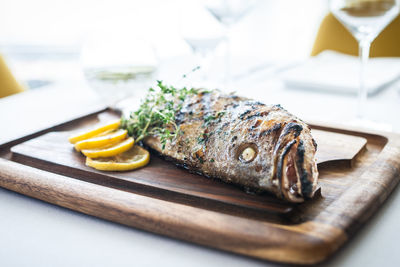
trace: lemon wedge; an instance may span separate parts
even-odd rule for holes
[[[149,152],[145,149],[139,146],[135,145],[129,150],[113,157],[109,157],[93,159],[89,157],[86,158],[86,165],[94,168],[98,170],[107,171],[126,171],[136,169],[144,166],[148,164],[150,160],[150,156]]]
[[[116,120],[104,125],[98,126],[88,131],[82,132],[78,134],[72,136],[68,139],[71,144],[74,144],[80,141],[82,141],[99,135],[105,132],[112,130],[116,130],[120,125],[120,120]]]
[[[115,131],[105,135],[102,135],[84,140],[75,143],[75,150],[80,151],[84,149],[90,149],[101,148],[106,146],[115,144],[126,138],[127,134],[127,131],[125,130],[120,129],[120,130]]]
[[[96,149],[83,149],[81,152],[86,156],[92,158],[107,157],[111,157],[124,152],[130,149],[131,149],[134,144],[134,139],[130,137],[116,144],[108,145],[104,147]]]

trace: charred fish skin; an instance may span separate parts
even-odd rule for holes
[[[158,152],[195,172],[201,173],[206,176],[218,178],[228,183],[233,183],[257,191],[267,191],[282,199],[292,202],[302,202],[306,199],[313,197],[317,185],[318,173],[315,159],[316,145],[308,125],[288,112],[279,105],[266,105],[260,102],[233,95],[226,95],[216,90],[209,92],[203,92],[185,99],[181,109],[176,115],[176,121],[181,130],[181,134],[174,140],[167,143],[164,150],[158,137],[154,136],[145,139],[145,144]]]

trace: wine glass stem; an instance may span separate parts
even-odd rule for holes
[[[224,83],[225,89],[229,89],[231,81],[231,49],[230,30],[230,25],[226,26],[225,39],[226,46],[225,55],[225,72]]]
[[[208,73],[210,64],[211,56],[211,52],[209,51],[200,51],[194,50],[194,53],[198,60],[197,59],[200,68],[201,82],[206,82],[208,79]]]
[[[360,41],[359,42],[359,49],[360,67],[359,88],[358,96],[357,113],[357,117],[361,119],[365,117],[366,106],[368,91],[367,92],[366,77],[366,72],[369,55],[370,49],[370,43],[371,42],[362,40]]]

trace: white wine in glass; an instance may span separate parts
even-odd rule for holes
[[[81,55],[81,62],[83,73],[89,85],[99,96],[106,105],[113,107],[127,99],[140,99],[146,94],[147,90],[153,83],[156,76],[158,61],[155,50],[149,42],[133,35],[129,35],[120,28],[118,29],[110,28],[91,33],[82,46]]]
[[[352,34],[358,42],[359,46],[360,68],[360,78],[357,109],[357,118],[362,121],[367,121],[365,117],[366,103],[368,94],[365,79],[365,72],[366,66],[369,56],[370,46],[372,42],[381,32],[399,13],[399,0],[330,0],[330,9],[333,14]]]

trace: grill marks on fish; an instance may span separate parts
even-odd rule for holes
[[[245,111],[241,114],[240,114],[239,118],[243,120],[245,117],[247,115],[253,110],[249,109]]]
[[[212,101],[211,97],[211,93],[207,92],[205,93],[200,93],[200,99],[201,107],[200,109],[203,113],[203,117],[204,115],[205,114],[209,114],[211,111]]]
[[[299,124],[295,122],[289,122],[285,127],[282,135],[284,136],[290,134],[292,132],[295,138],[298,137],[303,129],[303,127]]]
[[[192,120],[204,120],[205,116],[206,116],[212,112],[213,100],[212,96],[210,92],[202,92],[200,93],[184,103],[181,109],[175,116],[175,123],[178,125],[184,124],[186,122]]]
[[[276,176],[279,180],[280,184],[282,184],[283,168],[284,159],[288,152],[289,152],[293,145],[297,143],[297,140],[292,140],[284,147],[277,165],[277,171]]]
[[[176,115],[176,120],[179,124],[183,133],[163,150],[157,137],[151,137],[145,140],[146,144],[157,151],[194,172],[217,178],[229,183],[234,183],[258,191],[268,191],[281,198],[297,202],[302,198],[313,195],[316,185],[316,167],[310,168],[315,165],[315,161],[309,162],[310,156],[306,157],[309,153],[316,154],[308,126],[278,105],[268,106],[260,102],[232,95],[224,95],[215,91],[210,93],[202,93],[185,100],[181,109]],[[286,181],[286,177],[290,177],[290,188],[297,192],[283,192]],[[248,160],[240,159],[242,151],[253,156]],[[295,198],[290,197],[292,193],[296,194]]]
[[[300,140],[299,143],[297,151],[297,160],[296,165],[297,163],[297,168],[299,171],[300,176],[301,188],[302,192],[307,196],[311,193],[313,188],[312,184],[307,178],[309,174],[307,172],[304,167],[304,157],[305,151],[304,144],[302,140]],[[314,144],[315,142],[313,138]]]
[[[262,121],[263,120],[256,120],[255,124],[251,126],[250,130],[253,130],[259,127]]]
[[[280,133],[281,128],[282,130],[282,125],[281,123],[277,123],[272,126],[273,127],[266,129],[268,130],[264,130],[261,132],[259,134],[260,137],[272,134],[274,134],[279,137]]]
[[[279,137],[275,143],[274,152],[274,166],[276,166],[274,172],[273,179],[277,179],[281,188],[284,186],[283,177],[284,168],[284,164],[285,160],[288,161],[287,156],[288,158],[288,153],[291,149],[299,140],[297,140],[303,129],[303,126],[296,122],[291,122],[285,124],[283,128],[279,125],[279,129],[281,130]],[[288,188],[291,189],[291,183]],[[296,191],[292,193],[297,193]]]

